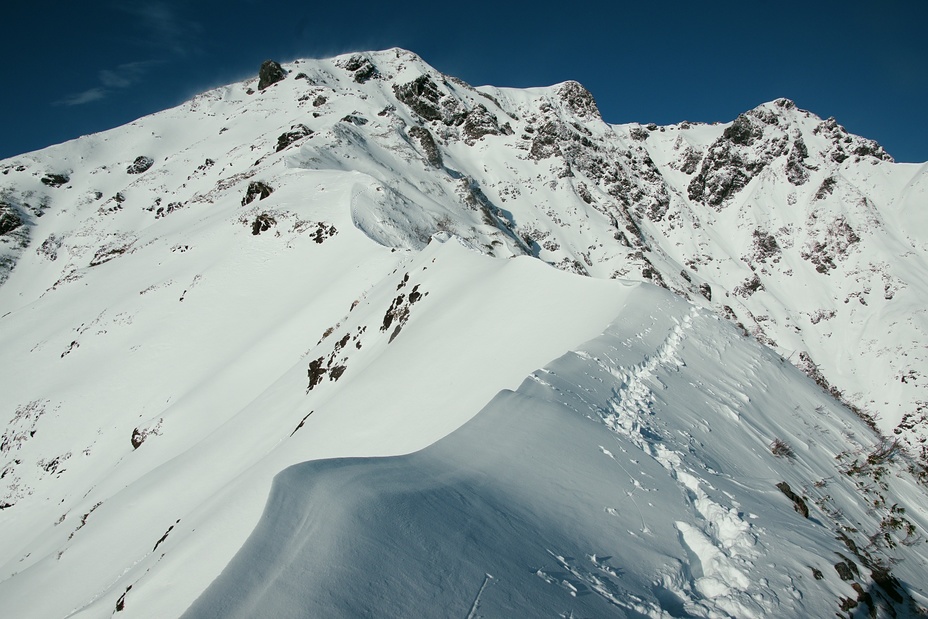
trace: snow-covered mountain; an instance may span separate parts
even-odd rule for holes
[[[728,124],[608,125],[588,92],[575,82],[534,89],[476,88],[438,72],[412,53],[395,50],[265,65],[258,76],[116,129],[0,162],[0,333],[3,385],[0,395],[0,593],[5,613],[15,617],[446,616],[814,616],[915,613],[928,604],[926,358],[928,221],[926,165],[896,164],[880,146],[780,99],[747,112]]]

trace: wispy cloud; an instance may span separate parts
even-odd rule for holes
[[[109,88],[125,88],[140,81],[148,70],[161,63],[158,61],[139,61],[119,65],[115,70],[101,70],[98,75],[100,80],[103,85]]]
[[[159,61],[141,61],[137,62],[125,63],[113,69],[105,69],[98,72],[99,85],[80,92],[69,95],[60,100],[55,102],[55,105],[73,106],[86,104],[104,99],[116,91],[127,88],[140,81],[151,68],[159,63]]]
[[[109,70],[103,70],[99,72],[99,78],[103,85],[110,88],[123,88],[128,87],[132,83],[129,78],[121,75],[118,72]]]
[[[147,46],[156,48],[172,55],[182,57],[198,51],[197,38],[201,30],[200,24],[181,18],[173,7],[163,2],[150,2],[142,4],[130,3],[124,3],[117,5],[118,9],[134,18],[135,24],[145,35],[137,41]]]
[[[202,29],[199,23],[180,17],[175,7],[165,2],[157,1],[142,3],[120,2],[112,5],[114,9],[128,16],[127,30],[134,31],[131,41],[134,46],[144,48],[146,54],[158,59],[126,63],[113,68],[102,69],[98,73],[99,84],[80,92],[71,94],[54,103],[54,105],[77,106],[102,100],[141,81],[149,70],[157,65],[185,58],[200,53],[198,38]]]
[[[85,104],[100,100],[106,97],[108,93],[106,89],[101,87],[94,87],[79,93],[75,93],[55,102],[55,105],[74,106]]]

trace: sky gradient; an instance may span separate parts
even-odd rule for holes
[[[5,31],[0,46],[5,61],[0,68],[4,92],[0,100],[0,159],[119,125],[178,104],[207,89],[255,75],[262,60],[330,57],[343,52],[401,47],[414,51],[436,68],[475,85],[530,87],[576,79],[591,91],[608,123],[634,122],[731,121],[740,113],[780,96],[823,117],[833,116],[851,132],[876,140],[899,162],[928,162],[928,35],[928,1],[914,0],[749,3],[729,1],[575,2],[441,3],[420,1],[329,3],[235,0],[216,1],[90,2],[19,3],[4,9]]]

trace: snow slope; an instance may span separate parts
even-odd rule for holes
[[[837,612],[845,599],[857,601],[856,580],[845,582],[833,565],[854,558],[849,546],[864,548],[876,513],[860,500],[875,491],[898,507],[923,504],[926,489],[894,475],[884,491],[842,472],[851,458],[874,447],[872,435],[860,420],[783,361],[707,313],[651,288],[638,289],[605,333],[530,375],[516,391],[502,391],[466,426],[418,453],[386,459],[354,458],[306,462],[278,474],[261,521],[242,550],[184,617],[302,617],[307,610],[324,617],[409,616],[825,617]],[[921,542],[899,553],[896,584],[924,603],[926,554]],[[893,597],[862,570],[858,587],[869,595],[875,611],[888,612]],[[784,482],[808,500],[809,518],[803,518],[776,486]],[[776,436],[794,446],[793,456],[775,456],[767,447]],[[923,511],[906,511],[919,528],[925,526]],[[907,603],[896,605],[903,616],[915,609]]]
[[[861,419],[873,415],[917,453],[923,445],[925,307],[924,166],[894,165],[882,149],[782,100],[759,107],[729,125],[611,126],[601,120],[591,95],[574,82],[538,89],[471,88],[401,49],[290,63],[285,78],[260,90],[255,79],[209,91],[184,104],[119,128],[0,162],[0,533],[0,593],[5,614],[18,617],[160,617],[228,613],[300,613],[306,600],[334,615],[377,614],[375,589],[389,582],[410,590],[381,596],[399,617],[403,608],[461,608],[463,612],[532,616],[555,607],[596,614],[699,616],[830,613],[846,599],[904,613],[924,602],[923,491],[911,477],[924,470],[880,441]],[[407,573],[371,584],[365,566],[384,565],[384,540],[399,539],[390,521],[421,542],[393,555]],[[811,524],[798,526],[780,481],[808,498]],[[655,524],[631,522],[651,478]],[[343,572],[326,572],[294,598],[291,579],[336,563]],[[290,530],[294,520],[339,545],[325,549]],[[650,477],[615,477],[627,452]],[[450,506],[462,496],[473,505],[473,528]],[[735,501],[772,520],[762,528],[734,508]],[[543,536],[498,537],[510,522]],[[769,445],[779,436],[796,456],[774,458]],[[859,417],[843,408],[822,387],[858,407]],[[445,568],[418,553],[424,549],[450,560]],[[375,505],[383,527],[364,511],[363,500]],[[587,565],[582,552],[614,559]],[[837,551],[856,567],[837,570]],[[317,495],[354,479],[342,493]],[[810,564],[825,576],[810,584]],[[459,540],[474,530],[473,549]]]
[[[8,578],[0,589],[37,590],[54,586],[60,594],[40,600],[21,596],[16,616],[51,616],[85,608],[92,617],[115,606],[113,583],[153,579],[152,596],[167,586],[172,595],[152,608],[150,617],[178,612],[228,558],[257,519],[271,477],[286,466],[307,459],[352,455],[390,455],[420,449],[460,426],[500,389],[515,386],[528,371],[600,331],[632,287],[570,277],[529,259],[498,263],[451,242],[434,244],[393,273],[391,268],[331,335],[313,347],[323,328],[312,328],[315,316],[300,319],[304,303],[311,306],[315,291],[307,285],[302,299],[287,299],[294,273],[284,270],[251,300],[253,313],[264,307],[290,307],[286,320],[256,319],[232,313],[200,317],[196,324],[217,323],[217,332],[242,331],[233,341],[250,343],[248,347],[199,351],[206,343],[190,342],[190,352],[166,329],[150,328],[141,317],[121,333],[124,355],[95,358],[93,345],[83,345],[65,358],[73,363],[83,355],[86,376],[66,365],[39,384],[74,382],[58,398],[38,405],[44,413],[32,423],[42,441],[25,440],[16,457],[30,464],[10,469],[33,493],[9,511],[5,532]],[[405,275],[423,297],[410,307],[409,323],[393,342],[380,327]],[[337,364],[348,366],[335,384],[328,376],[308,391],[307,362],[316,356],[327,357],[335,350]],[[183,380],[152,380],[150,389],[169,396],[153,421],[140,405],[153,400],[140,377],[158,375],[159,367],[172,365],[183,371]],[[235,273],[245,287],[270,275],[263,267],[254,276],[240,264]],[[135,452],[130,440],[137,426],[152,433]],[[152,547],[170,525],[177,525],[158,554]],[[32,462],[51,460],[53,455],[61,464],[47,472]],[[202,299],[204,311],[236,299]],[[174,544],[184,549],[172,562],[161,554]],[[205,281],[183,304],[211,293]],[[310,350],[306,356],[289,344],[291,357],[285,366],[288,339]],[[144,588],[132,594],[138,609],[145,609]],[[15,377],[24,390],[37,388],[25,377]],[[203,559],[188,564],[185,557],[200,550]],[[162,560],[168,563],[153,576],[144,575]],[[194,334],[182,329],[176,337],[194,339]],[[87,564],[100,565],[99,569],[80,571]],[[347,314],[350,299],[339,306]],[[174,294],[165,301],[179,303]]]

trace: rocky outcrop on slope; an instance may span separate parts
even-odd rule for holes
[[[0,236],[8,234],[23,225],[24,221],[19,211],[10,204],[6,202],[0,202]]]
[[[274,190],[270,185],[262,181],[253,181],[248,185],[245,194],[240,205],[245,206],[257,199],[260,200],[264,200],[272,194]]]
[[[440,120],[445,122],[445,117],[439,104],[442,94],[437,85],[428,75],[422,75],[407,83],[399,85],[395,84],[392,86],[396,98],[422,119],[428,121]],[[446,124],[453,124],[453,119],[449,119]]]
[[[566,81],[558,90],[558,94],[572,112],[578,117],[589,120],[601,120],[601,115],[592,94],[578,82],[574,81]]]
[[[276,152],[279,152],[287,148],[294,143],[312,134],[314,132],[301,122],[300,124],[292,125],[289,131],[280,135],[277,142]]]
[[[793,170],[790,176],[798,182],[801,178],[802,161],[805,150],[800,137],[790,145],[789,137],[780,125],[780,116],[768,108],[758,108],[738,117],[709,148],[702,162],[699,172],[689,183],[687,190],[689,199],[719,209],[742,189],[769,164],[789,150],[791,154],[790,165]],[[774,105],[784,109],[792,109],[792,102],[780,99]]]
[[[511,134],[512,130],[508,124],[500,126],[497,116],[484,104],[453,95],[447,85],[440,85],[428,75],[422,75],[409,82],[393,86],[393,91],[397,100],[422,120],[439,122],[447,128],[459,128],[459,132],[453,136],[471,146],[485,136],[507,134]],[[476,93],[465,83],[457,81],[459,85]]]
[[[894,162],[893,158],[875,141],[849,134],[843,126],[839,125],[832,116],[817,125],[813,131],[814,134],[823,136],[829,140],[831,145],[829,158],[836,163],[841,163],[851,157],[855,157],[858,162],[864,158],[871,158],[878,161]]]
[[[378,75],[377,69],[368,57],[358,54],[353,55],[343,62],[339,64],[343,69],[351,73],[354,81],[359,84],[363,84],[368,80]]]
[[[276,83],[282,80],[286,77],[286,72],[278,62],[271,60],[267,60],[262,63],[259,72],[258,90],[263,90]]]
[[[423,152],[427,160],[430,165],[437,168],[442,166],[442,156],[431,133],[425,128],[414,124],[408,131],[409,136],[415,140]]]
[[[150,157],[142,155],[135,158],[132,164],[129,165],[125,171],[129,174],[140,174],[150,169],[154,165],[154,160]]]
[[[6,200],[0,200],[0,286],[5,281],[15,266],[19,257],[29,245],[31,238],[31,226],[32,218],[29,213],[29,205],[17,204],[11,197]],[[45,208],[41,208],[33,213],[40,217]]]

